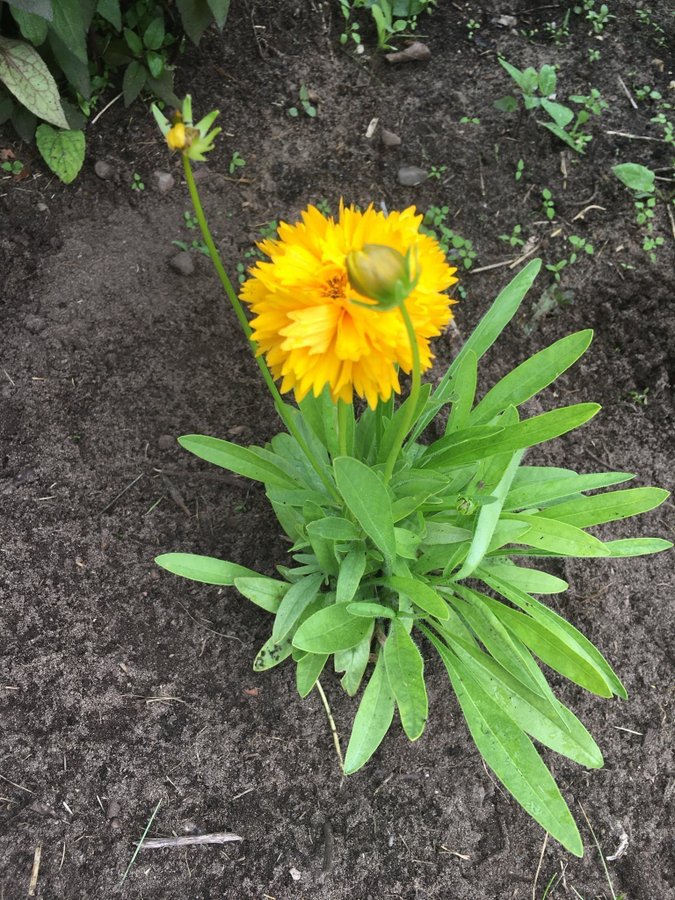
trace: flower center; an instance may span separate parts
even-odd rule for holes
[[[336,300],[345,298],[346,292],[347,276],[344,271],[333,276],[326,281],[322,289],[323,296]]]

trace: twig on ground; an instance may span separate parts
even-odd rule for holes
[[[642,136],[624,132],[609,130],[604,133],[613,136],[620,136],[628,139],[667,143],[665,139],[648,136]]]
[[[232,833],[221,832],[203,835],[193,835],[168,838],[151,838],[145,841],[141,840],[138,845],[138,849],[150,850],[154,849],[175,848],[179,848],[192,845],[213,844],[224,844],[229,842],[242,841],[242,837]]]
[[[534,879],[532,890],[532,900],[536,900],[536,893],[537,885],[543,862],[545,852],[547,845],[549,835],[547,831],[543,842],[539,859]]]
[[[581,802],[578,803],[590,831],[594,843],[598,851],[602,865],[611,894],[612,900],[617,900],[617,899],[610,876],[601,847],[585,810]]]
[[[117,95],[102,108],[90,122],[89,125],[90,127],[94,125],[103,114],[118,100],[123,96],[123,92],[121,92]]]
[[[328,701],[319,680],[317,679],[315,686],[320,695],[323,704],[328,718],[329,724],[332,734],[334,744],[339,761],[341,769],[344,770],[344,763],[338,734]]]
[[[28,892],[28,896],[31,897],[35,896],[40,866],[42,848],[40,844],[35,848],[33,864],[29,886]]]
[[[638,109],[638,104],[637,104],[621,76],[617,76],[618,81],[620,85],[627,97],[633,109]]]
[[[114,504],[144,476],[144,473],[141,473],[130,483],[117,495],[101,510],[100,514],[107,512]]]

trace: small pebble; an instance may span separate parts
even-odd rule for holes
[[[121,827],[121,823],[119,819],[118,818],[114,818],[110,820],[110,827],[115,830],[119,829]]]
[[[195,269],[195,265],[192,255],[187,251],[182,251],[170,259],[169,264],[174,271],[183,276],[189,276],[193,274]]]
[[[32,333],[39,334],[46,326],[46,322],[42,317],[28,313],[24,321],[26,329]]]
[[[115,171],[112,165],[103,160],[98,160],[93,167],[96,175],[103,180],[109,181],[115,179]]]
[[[42,202],[37,202],[37,207],[38,211],[43,212],[44,212],[48,210],[48,205]]]
[[[293,867],[290,868],[289,873],[294,881],[299,881],[302,877],[300,872],[297,868]]]
[[[113,799],[108,805],[106,814],[108,819],[113,820],[118,819],[121,812],[121,808],[120,804],[117,800]]]
[[[426,180],[428,176],[427,171],[417,166],[401,166],[398,171],[398,181],[401,185],[408,186],[414,186],[420,184]]]
[[[381,133],[381,140],[383,145],[387,148],[393,148],[401,145],[402,142],[400,137],[396,134],[392,132],[382,128]]]
[[[176,440],[173,436],[169,435],[161,435],[158,439],[157,444],[159,449],[163,451],[167,451],[173,449],[176,444]]]
[[[154,186],[160,194],[166,194],[174,187],[175,183],[174,177],[171,173],[164,171],[158,170],[153,173]]]

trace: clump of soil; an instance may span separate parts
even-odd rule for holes
[[[320,699],[296,697],[292,667],[254,675],[250,662],[268,634],[267,616],[230,591],[187,584],[155,569],[153,556],[174,549],[217,555],[272,574],[287,550],[259,488],[202,464],[181,451],[174,436],[193,431],[261,444],[277,430],[273,407],[205,257],[192,250],[195,273],[183,276],[170,267],[174,240],[193,241],[183,222],[188,200],[177,159],[169,158],[142,103],[125,110],[117,103],[88,132],[89,158],[77,183],[64,189],[42,169],[31,148],[3,139],[30,168],[30,178],[1,181],[2,361],[0,368],[0,490],[2,494],[0,740],[0,897],[26,897],[37,847],[41,852],[35,896],[44,898],[139,897],[176,898],[530,898],[544,835],[481,765],[440,665],[429,653],[430,721],[424,737],[413,746],[394,728],[371,764],[348,780],[341,778]],[[609,172],[616,162],[636,161],[663,172],[673,154],[654,122],[653,100],[631,105],[625,92],[649,83],[667,98],[673,75],[656,27],[673,27],[657,9],[648,25],[629,2],[609,3],[615,17],[596,38],[582,15],[570,14],[570,40],[552,43],[545,23],[566,10],[514,4],[515,27],[494,21],[504,10],[495,3],[446,4],[419,24],[431,59],[393,67],[371,52],[374,36],[365,31],[366,54],[355,56],[340,50],[341,17],[336,3],[301,0],[276,4],[234,3],[226,33],[211,33],[181,64],[177,86],[193,93],[196,110],[220,107],[225,136],[198,176],[222,253],[233,272],[265,222],[295,216],[308,201],[385,203],[388,208],[448,206],[446,225],[472,242],[478,258],[462,280],[467,294],[456,309],[458,330],[438,340],[436,379],[513,269],[484,267],[516,259],[520,251],[498,239],[519,223],[551,265],[569,252],[566,236],[578,233],[595,251],[564,271],[557,295],[544,274],[482,370],[481,391],[528,355],[578,327],[595,328],[592,350],[541,402],[542,408],[588,399],[602,402],[605,410],[584,430],[531,455],[541,462],[639,473],[635,483],[670,486],[672,479],[674,357],[673,250],[665,202],[658,205],[654,228],[667,242],[649,263],[629,194]],[[550,841],[544,852],[535,896],[554,878],[549,897],[610,895],[580,804],[607,854],[615,891],[636,900],[673,896],[675,876],[671,845],[675,778],[672,735],[673,560],[667,554],[633,561],[551,562],[572,588],[550,602],[602,648],[628,686],[628,702],[604,702],[554,678],[555,687],[596,736],[605,754],[605,769],[589,772],[546,754],[580,824],[588,853],[576,861]],[[590,125],[594,138],[580,159],[527,115],[507,117],[492,102],[513,89],[495,54],[520,66],[556,63],[561,97],[598,88],[610,108]],[[117,887],[154,807],[161,798],[153,835],[233,831],[242,843],[141,852],[123,887]],[[672,503],[611,533],[673,535]],[[324,682],[340,732],[347,735],[355,707],[329,676]],[[406,188],[396,179],[400,166],[436,167],[440,176]],[[288,117],[304,84],[319,115]],[[179,183],[165,194],[153,189],[155,170],[169,170]],[[544,187],[556,198],[554,223],[541,210]],[[379,129],[400,135],[401,146],[383,147]],[[227,165],[236,150],[247,163],[231,177]],[[94,174],[95,161],[107,162],[108,181]],[[373,118],[380,120],[373,139],[364,136]],[[137,171],[146,191],[130,190]],[[469,41],[468,20],[481,25]]]

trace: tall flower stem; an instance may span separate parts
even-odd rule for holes
[[[412,359],[412,381],[409,396],[406,402],[406,415],[402,417],[391,449],[385,464],[384,476],[385,484],[390,480],[395,464],[404,441],[415,419],[415,414],[418,406],[421,383],[421,369],[418,345],[413,325],[404,300],[398,307],[404,322],[411,349]]]
[[[350,409],[350,405],[341,400],[338,400],[338,428],[339,450],[341,456],[345,456],[349,454],[349,449],[347,443],[348,421]]]
[[[331,495],[335,498],[339,496],[327,476],[323,468],[315,457],[293,421],[291,408],[286,405],[263,358],[255,353],[255,346],[252,340],[252,331],[241,303],[224,268],[210,230],[203,208],[188,155],[183,152],[182,157],[185,176],[190,196],[203,239],[209,252],[210,257],[226,295],[232,306],[272,397],[277,412],[288,432],[294,437],[314,469]]]

